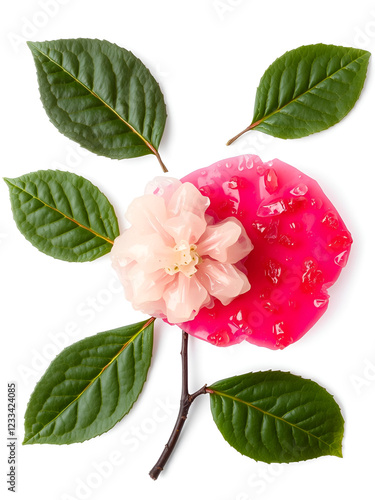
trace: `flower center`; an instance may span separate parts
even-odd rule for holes
[[[181,271],[185,276],[190,277],[197,272],[197,265],[202,262],[201,258],[198,254],[196,250],[197,246],[193,244],[189,244],[186,240],[181,240],[180,243],[173,248],[173,253],[170,265],[164,268],[168,275],[173,275]]]

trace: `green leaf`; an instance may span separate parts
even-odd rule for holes
[[[4,178],[9,188],[13,214],[16,224],[23,235],[37,248],[44,253],[58,259],[74,262],[92,261],[110,252],[114,240],[119,234],[118,222],[113,208],[103,193],[89,181],[79,176],[69,172],[48,170],[31,173],[14,179]]]
[[[130,52],[110,42],[93,39],[69,39],[43,42],[27,42],[34,58],[37,70],[41,100],[50,119],[60,132],[94,153],[116,159],[132,158],[150,154],[156,155],[162,167],[166,171],[157,151],[163,134],[166,118],[166,108],[159,85],[144,64]]]
[[[286,53],[271,64],[261,79],[256,95],[253,120],[249,127],[229,141],[228,145],[249,130],[254,129],[279,138],[288,139],[303,137],[326,129],[337,123],[352,109],[362,90],[366,76],[370,53],[364,50],[330,45],[319,44],[299,47]]]
[[[217,426],[228,443],[241,453],[256,460],[271,463],[293,462],[310,459],[325,455],[331,455],[342,457],[341,445],[344,423],[339,407],[330,394],[315,382],[285,372],[275,371],[267,371],[247,374],[220,381],[209,387],[212,415]]]
[[[80,341],[67,348],[53,361],[36,387],[30,399],[25,416],[25,433],[24,444],[46,443],[53,444],[68,444],[85,441],[106,432],[128,413],[137,399],[146,380],[152,354],[154,317],[147,321],[101,333]]]

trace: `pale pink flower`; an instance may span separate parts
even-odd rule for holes
[[[119,275],[125,290],[126,297],[132,304],[134,308],[155,317],[160,317],[171,323],[180,323],[192,320],[202,307],[212,307],[216,298],[224,305],[229,304],[234,298],[250,289],[248,278],[236,265],[254,248],[242,224],[233,216],[217,222],[205,213],[210,204],[209,198],[202,195],[193,184],[175,179],[158,177],[146,187],[145,195],[134,200],[129,207],[126,216],[131,226],[116,239],[111,253],[113,265]]]

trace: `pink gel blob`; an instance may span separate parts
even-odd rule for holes
[[[272,349],[281,349],[298,340],[311,328],[327,309],[329,300],[327,290],[337,279],[349,256],[352,238],[337,211],[321,189],[317,182],[293,167],[277,159],[264,164],[256,155],[244,155],[220,161],[207,168],[198,170],[184,177],[181,181],[193,183],[202,194],[210,198],[211,203],[207,212],[218,221],[230,216],[238,218],[244,226],[254,246],[254,250],[242,262],[252,288],[224,307],[217,299],[212,309],[202,308],[194,319],[179,326],[190,334],[218,346],[227,346],[245,341]]]

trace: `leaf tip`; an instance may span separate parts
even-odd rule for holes
[[[343,458],[343,455],[341,443],[340,444],[335,450],[334,450],[329,454],[334,457]]]
[[[342,442],[343,436],[342,434],[340,437],[340,440],[337,444],[334,450],[333,455],[339,458],[343,458]]]
[[[14,180],[6,177],[3,177],[4,182],[6,183],[9,188],[12,186],[12,182],[10,181]]]
[[[32,52],[34,52],[35,46],[34,42],[30,41],[26,41],[26,43],[28,47],[31,51]]]

